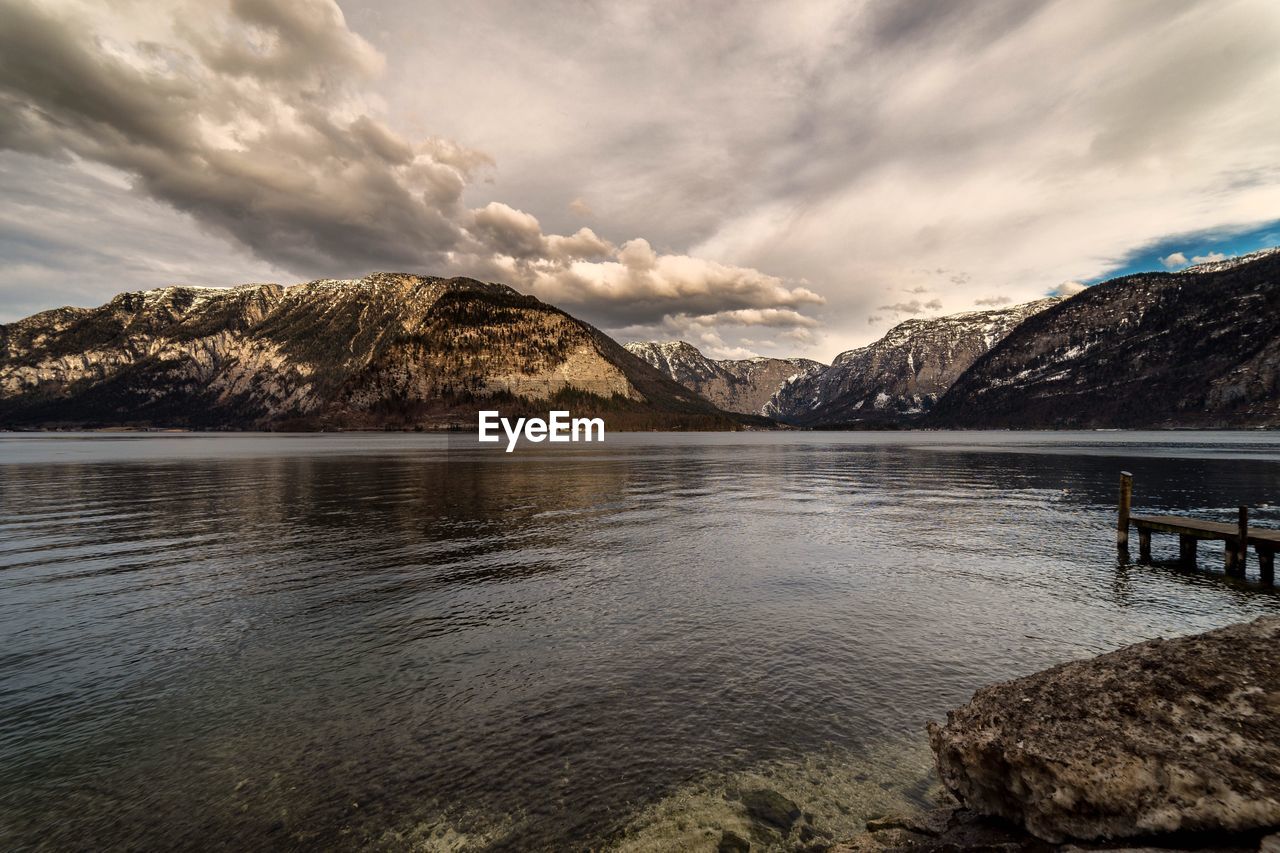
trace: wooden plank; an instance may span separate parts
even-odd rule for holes
[[[1218,537],[1236,534],[1236,525],[1190,518],[1173,516],[1132,516],[1131,520],[1134,525],[1147,527],[1161,532],[1182,533],[1194,536],[1202,533],[1203,537]]]
[[[1176,516],[1131,516],[1131,523],[1140,529],[1145,528],[1153,531],[1191,536],[1201,539],[1226,540],[1236,540],[1239,534],[1239,524],[1209,521]],[[1248,544],[1256,546],[1260,544],[1280,551],[1280,530],[1249,528],[1247,532]]]

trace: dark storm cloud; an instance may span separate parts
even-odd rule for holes
[[[187,36],[211,70],[233,76],[288,81],[318,89],[326,87],[330,79],[341,85],[343,74],[369,75],[383,68],[383,58],[362,39],[350,32],[339,8],[333,4],[300,2],[282,3],[277,0],[231,0],[230,9],[233,18],[275,38],[270,50],[261,50],[259,45],[247,40],[213,36],[196,28],[185,28]]]
[[[908,45],[916,46],[939,38],[953,42],[958,39],[990,41],[1014,30],[1048,4],[1048,0],[912,0],[906,3],[899,0],[877,0],[866,9],[867,30],[873,42],[885,49],[892,49]]]
[[[655,321],[674,310],[705,313],[819,303],[817,295],[749,269],[656,252],[643,268],[635,263],[642,240],[616,247],[584,228],[568,236],[543,233],[535,217],[496,201],[473,211],[463,205],[463,192],[493,162],[482,153],[436,137],[412,142],[373,116],[366,88],[384,66],[382,54],[348,28],[340,9],[329,0],[281,3],[251,0],[164,7],[171,19],[158,39],[111,33],[111,17],[87,15],[84,8],[58,13],[32,3],[1,0],[0,5],[0,105],[6,114],[0,149],[104,164],[131,177],[136,190],[192,216],[200,225],[226,235],[273,265],[307,275],[347,275],[388,268],[467,273],[508,281],[593,315]]]
[[[0,27],[0,96],[7,119],[0,145],[25,152],[76,156],[112,166],[134,177],[139,189],[230,235],[265,259],[307,272],[362,269],[374,264],[428,264],[459,244],[458,203],[469,173],[486,161],[482,156],[448,144],[427,142],[413,148],[365,114],[343,117],[344,74],[375,69],[377,52],[343,26],[340,15],[323,4],[296,4],[289,13],[265,11],[261,3],[236,2],[222,25],[231,33],[215,44],[202,30],[189,52],[142,42],[131,55],[121,55],[73,20],[18,3],[5,2]],[[271,45],[257,51],[241,46],[253,32]]]
[[[193,219],[102,177],[40,157],[10,153],[0,157],[0,318],[2,323],[57,306],[99,304],[120,291],[182,283],[198,285],[288,279],[288,275],[236,250],[220,238],[203,232]]]

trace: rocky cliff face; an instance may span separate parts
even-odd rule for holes
[[[447,422],[474,423],[474,411],[498,401],[508,409],[551,399],[636,427],[733,426],[711,406],[631,355],[604,334],[560,311],[502,285],[381,272],[358,280],[321,280],[289,287],[269,284],[223,289],[179,287],[123,294],[97,309],[62,308],[0,327],[0,424],[15,426],[82,425],[142,425],[229,428],[436,426]]]
[[[862,423],[879,424],[910,421],[921,417],[975,360],[992,348],[1024,320],[1056,303],[1057,299],[1046,299],[1005,309],[974,312],[931,319],[914,319],[898,324],[877,342],[840,354],[829,368],[796,378],[783,386],[765,407],[764,414],[796,425],[813,426]]]
[[[1231,260],[1193,267],[1179,273],[1138,274],[1099,284],[1026,321],[969,369],[939,403],[929,421],[937,426],[987,428],[1280,426],[1280,250],[1270,250]]]
[[[771,358],[761,357],[739,360],[714,360],[708,358],[694,346],[682,341],[667,342],[634,342],[626,344],[626,349],[685,387],[699,394],[721,409],[738,413],[759,415],[777,390],[787,382],[799,379],[823,368],[822,363],[802,358]]]

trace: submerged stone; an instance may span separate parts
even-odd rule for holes
[[[964,803],[979,813],[1009,819],[1044,840],[1123,838],[1179,832],[1238,833],[1280,826],[1280,617],[1262,617],[1255,621],[1185,638],[1144,642],[1092,659],[1064,664],[1034,675],[979,690],[968,705],[949,713],[946,725],[929,724],[929,734],[943,783]]]
[[[869,818],[866,822],[866,831],[873,833],[889,830],[900,830],[923,836],[935,837],[943,834],[950,825],[953,812],[951,809],[939,809],[920,814],[891,815]]]
[[[759,789],[743,793],[741,800],[752,817],[777,829],[786,835],[801,814],[801,810],[795,803],[776,791],[769,789]]]

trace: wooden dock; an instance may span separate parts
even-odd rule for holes
[[[1188,568],[1195,568],[1198,542],[1202,540],[1223,541],[1225,570],[1229,576],[1244,577],[1248,548],[1252,545],[1257,556],[1260,578],[1264,583],[1273,584],[1275,555],[1280,548],[1280,530],[1250,528],[1248,524],[1248,508],[1240,505],[1236,524],[1175,516],[1155,515],[1131,515],[1132,475],[1123,471],[1121,477],[1117,533],[1117,545],[1120,551],[1127,554],[1129,525],[1138,530],[1140,561],[1151,562],[1151,533],[1156,532],[1173,534],[1179,537],[1179,559]]]

